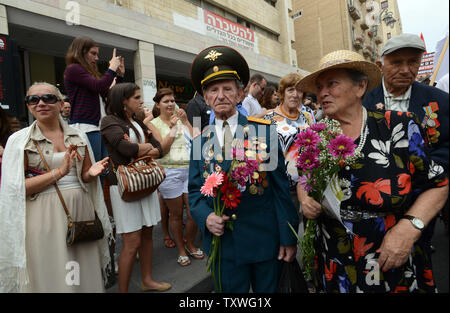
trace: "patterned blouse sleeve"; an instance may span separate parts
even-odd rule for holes
[[[409,144],[408,147],[409,153],[408,168],[411,174],[411,186],[414,193],[420,193],[428,189],[445,186],[449,183],[443,167],[432,160],[425,147],[424,137],[424,133],[415,114],[408,113],[407,126],[407,131]]]

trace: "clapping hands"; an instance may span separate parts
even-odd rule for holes
[[[182,109],[178,109],[175,113],[175,117],[176,115],[180,121],[184,124],[188,121],[186,112]]]
[[[73,165],[74,159],[76,155],[77,157],[77,151],[78,147],[75,145],[69,145],[64,156],[61,167],[60,166],[60,171],[63,176],[67,175],[70,171]]]
[[[89,168],[88,173],[91,177],[96,177],[103,173],[108,167],[108,163],[109,157],[107,157],[95,163]]]

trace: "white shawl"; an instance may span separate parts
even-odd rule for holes
[[[7,141],[2,160],[2,172],[0,192],[0,292],[20,292],[25,284],[29,284],[29,279],[27,270],[25,241],[26,231],[26,198],[24,168],[24,149],[26,144],[30,139],[30,131],[36,122],[36,120],[32,125],[12,134]],[[92,182],[86,185],[90,197],[103,226],[105,235],[103,239],[99,241],[103,274],[104,279],[106,279],[106,272],[110,265],[110,256],[108,244],[113,239],[112,230],[98,177]],[[94,156],[87,137],[84,133],[77,131],[78,135],[87,143],[90,159],[94,161]]]

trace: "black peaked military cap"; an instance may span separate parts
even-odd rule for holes
[[[191,65],[191,81],[197,92],[203,95],[203,89],[210,83],[214,81],[229,79],[237,79],[242,82],[245,87],[249,80],[249,68],[247,63],[243,56],[236,50],[226,46],[213,46],[205,49],[198,54]]]

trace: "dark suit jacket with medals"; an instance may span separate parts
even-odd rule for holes
[[[433,160],[444,167],[448,176],[449,148],[449,94],[437,88],[423,84],[415,81],[412,86],[409,108],[409,112],[415,113],[421,122],[426,120],[426,108],[431,106],[436,118],[431,123],[432,128],[425,123],[421,124],[425,127],[425,133],[438,132],[437,140],[432,140],[426,138],[428,152]],[[380,103],[384,103],[384,94],[382,84],[380,85],[369,93],[368,93],[364,100],[363,105],[367,108],[373,110],[377,110],[376,104]]]
[[[296,209],[290,198],[289,187],[283,154],[279,144],[275,128],[265,124],[249,121],[245,116],[238,114],[238,128],[242,127],[244,131],[249,128],[257,130],[246,138],[250,142],[254,142],[256,133],[256,142],[266,142],[261,147],[265,148],[268,157],[264,162],[264,166],[276,162],[273,171],[259,171],[260,181],[255,181],[252,187],[251,181],[247,182],[246,188],[240,197],[241,201],[236,210],[231,211],[226,209],[224,214],[230,216],[235,213],[237,217],[233,222],[234,231],[225,227],[225,233],[221,236],[222,258],[234,260],[238,265],[265,261],[277,258],[280,245],[286,246],[295,245],[298,241],[289,226],[288,222],[297,230],[299,221]],[[206,226],[206,220],[209,214],[214,212],[212,198],[204,196],[199,192],[205,181],[205,177],[212,172],[217,164],[221,167],[224,172],[228,172],[231,164],[231,160],[216,158],[217,151],[210,161],[207,152],[215,144],[219,145],[215,131],[215,124],[211,124],[201,135],[194,138],[192,146],[189,170],[189,202],[191,214],[201,231],[203,240],[203,247],[206,253],[209,253],[212,236]],[[237,130],[234,138],[241,138]],[[199,149],[205,150],[207,153],[199,153]],[[194,153],[198,153],[195,160]],[[271,149],[276,149],[270,153]]]

